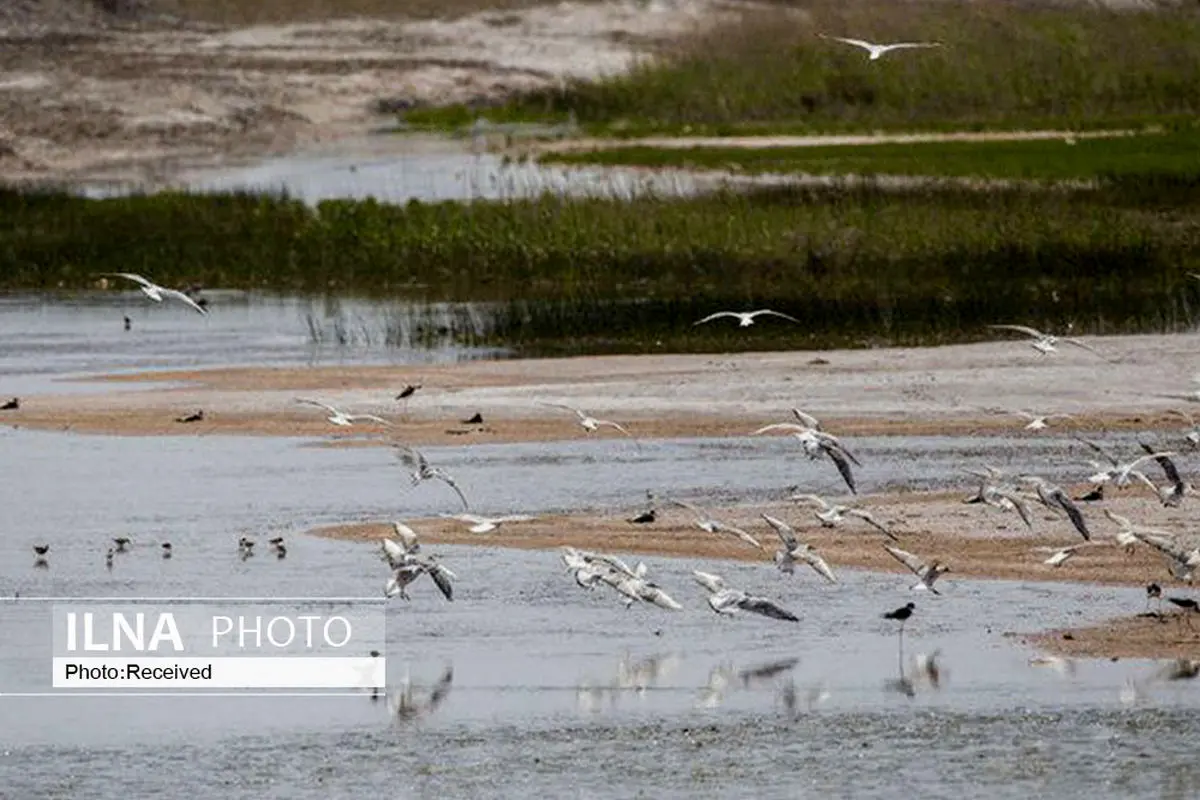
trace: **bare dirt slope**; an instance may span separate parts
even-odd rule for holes
[[[552,84],[566,77],[594,77],[626,69],[633,58],[654,48],[657,43],[719,21],[734,4],[713,0],[578,2],[481,10],[496,3],[445,3],[448,19],[396,17],[409,3],[340,3],[349,14],[312,19],[317,10],[301,2],[293,20],[256,24],[203,24],[170,12],[195,10],[197,2],[146,0],[11,0],[0,7],[0,180],[121,180],[157,185],[185,166],[216,164],[240,157],[290,152],[313,145],[361,138],[372,128],[395,120],[379,107],[488,100],[515,90]],[[356,9],[381,16],[352,16]]]

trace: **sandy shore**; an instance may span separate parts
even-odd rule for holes
[[[1140,586],[1157,581],[1168,595],[1191,596],[1191,587],[1171,579],[1160,556],[1143,547],[1130,554],[1111,543],[1111,526],[1104,521],[1093,522],[1099,545],[1082,550],[1062,567],[1043,564],[1049,554],[1041,548],[1057,548],[1081,541],[1065,523],[1042,513],[1034,534],[999,511],[961,503],[962,494],[923,493],[866,498],[862,504],[887,523],[900,540],[898,546],[930,561],[936,559],[952,567],[939,586],[949,595],[957,578],[1084,582],[1101,585]],[[760,561],[767,570],[778,541],[758,515],[765,511],[794,524],[803,539],[816,547],[834,570],[865,569],[902,575],[898,580],[911,581],[913,576],[882,548],[887,538],[869,527],[850,524],[834,529],[823,528],[802,507],[775,505],[721,509],[721,516],[758,536],[765,552],[734,539],[706,533],[693,526],[684,510],[665,509],[653,525],[634,525],[624,515],[602,516],[578,515],[549,517],[508,525],[488,534],[472,534],[462,522],[438,518],[407,520],[429,545],[448,544],[551,550],[565,545],[604,552]],[[1084,628],[1035,633],[1014,630],[1008,634],[1047,652],[1077,657],[1200,658],[1200,623],[1195,633],[1175,623],[1131,617]],[[1181,529],[1186,515],[1161,509],[1144,498],[1124,497],[1106,502],[1104,506],[1149,524]],[[391,531],[389,523],[355,523],[317,528],[311,534],[353,541],[377,541]],[[802,569],[797,580],[819,580],[815,574]],[[547,554],[548,563],[556,563],[557,555]]]
[[[564,403],[621,423],[636,437],[742,436],[765,424],[789,418],[788,409],[797,406],[821,418],[828,430],[847,435],[1032,435],[1016,415],[995,412],[1018,409],[1075,416],[1055,423],[1063,430],[1178,429],[1181,422],[1166,412],[1189,404],[1162,396],[1194,390],[1188,381],[1200,335],[1092,337],[1087,340],[1109,356],[1110,363],[1077,349],[1044,358],[1018,340],[931,348],[886,348],[824,352],[749,353],[726,355],[616,356],[470,362],[444,366],[259,368],[255,367],[88,377],[93,392],[23,397],[20,410],[0,412],[0,424],[91,433],[153,435],[247,434],[338,437],[347,433],[326,423],[319,410],[295,404],[296,397],[314,397],[350,412],[378,414],[394,425],[356,428],[354,442],[371,433],[423,445],[564,439],[584,435],[569,412],[543,404]],[[422,386],[406,405],[393,397],[409,383]],[[189,425],[174,421],[199,409],[206,419]],[[476,414],[483,416],[483,425],[461,424]]]

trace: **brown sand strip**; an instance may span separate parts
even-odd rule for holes
[[[913,493],[867,498],[864,503],[899,535],[899,546],[928,560],[939,559],[952,567],[942,584],[951,588],[956,577],[1029,581],[1064,581],[1120,586],[1143,586],[1152,581],[1161,584],[1167,594],[1187,595],[1188,587],[1170,579],[1161,557],[1143,547],[1131,554],[1111,544],[1082,550],[1058,569],[1041,563],[1049,553],[1034,551],[1039,547],[1060,547],[1081,541],[1066,522],[1039,513],[1037,534],[1026,534],[1015,518],[990,509],[963,505],[956,493]],[[565,545],[604,552],[757,561],[769,565],[778,541],[758,515],[765,511],[793,524],[802,538],[815,546],[836,572],[849,568],[899,574],[906,583],[914,579],[881,546],[888,539],[871,529],[849,523],[832,530],[810,523],[808,513],[794,506],[721,508],[720,517],[750,530],[768,550],[764,553],[736,540],[700,531],[691,525],[685,514],[673,510],[661,512],[658,522],[645,526],[631,524],[621,517],[582,515],[543,517],[533,522],[510,524],[488,534],[471,534],[461,522],[439,518],[409,520],[426,543],[552,550]],[[1196,634],[1178,626],[1132,618],[1074,630],[1058,630],[1033,635],[1009,634],[1041,650],[1079,657],[1200,658],[1200,619],[1196,619]],[[1109,508],[1149,524],[1178,528],[1179,519],[1143,498],[1123,497],[1107,502]],[[317,528],[310,534],[352,541],[374,542],[391,533],[390,523],[351,523]],[[1090,510],[1098,541],[1109,537],[1112,527]],[[800,580],[820,580],[802,568]],[[557,554],[547,553],[547,563],[557,565]]]
[[[1148,614],[1115,619],[1096,626],[1051,631],[1024,637],[1025,642],[1046,652],[1068,657],[1101,658],[1136,658],[1159,659],[1177,658],[1200,659],[1200,620],[1193,620],[1194,629],[1187,626],[1183,615],[1172,611],[1164,611],[1161,617],[1153,610]]]

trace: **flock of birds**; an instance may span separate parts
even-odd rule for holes
[[[1144,545],[1162,554],[1169,576],[1190,583],[1200,562],[1200,543],[1182,534],[1140,525],[1105,508],[1105,515],[1118,529],[1111,537],[1098,537],[1078,504],[1103,500],[1105,486],[1124,488],[1136,484],[1148,488],[1165,507],[1178,507],[1192,491],[1172,459],[1179,454],[1140,442],[1142,452],[1128,457],[1111,453],[1101,445],[1077,435],[1076,440],[1098,458],[1089,461],[1091,491],[1077,498],[1039,474],[1010,474],[993,466],[964,470],[978,480],[977,490],[963,502],[984,504],[999,511],[1016,514],[1029,529],[1033,528],[1032,504],[1039,504],[1067,520],[1082,540],[1049,549],[1045,564],[1059,568],[1085,548],[1116,545],[1127,550]],[[631,566],[616,555],[562,547],[561,562],[577,586],[590,592],[605,586],[628,608],[640,603],[675,612],[684,607],[652,579],[644,561]],[[884,537],[881,548],[917,578],[909,589],[938,595],[937,580],[951,570],[947,564],[900,548],[897,532],[868,511],[850,504],[831,502],[815,493],[795,492],[790,499],[809,508],[820,525],[833,528],[850,520],[861,521]],[[409,599],[408,588],[426,574],[448,602],[453,600],[456,575],[435,556],[423,553],[417,532],[405,522],[392,522],[392,536],[382,538],[381,555],[389,570],[384,596]],[[842,439],[826,430],[818,418],[799,409],[791,409],[791,419],[757,428],[750,435],[786,433],[810,460],[828,458],[852,496],[858,492],[854,469],[862,464]],[[442,515],[466,524],[473,533],[484,534],[506,524],[534,520],[524,513],[490,517],[474,514],[458,481],[414,447],[393,441],[396,457],[408,469],[411,486],[437,480],[453,491],[462,506],[462,513]],[[702,589],[709,610],[726,617],[746,613],[792,624],[800,618],[775,600],[728,584],[719,574],[695,570],[690,577]],[[785,520],[765,513],[759,516],[780,542],[772,557],[778,571],[790,575],[802,564],[824,581],[835,584],[838,579],[828,561]],[[765,552],[766,548],[754,534],[684,500],[668,499],[665,504],[691,514],[695,527]],[[1050,357],[1068,343],[1106,360],[1106,356],[1078,339],[1054,336],[1023,325],[993,325],[995,329],[1021,333],[1040,355]],[[318,399],[297,398],[296,403],[322,410],[331,425],[344,428],[363,423],[393,427],[393,423],[377,415],[349,413]],[[208,311],[189,294],[162,287],[137,274],[119,273],[115,275],[136,282],[147,298],[159,303],[171,298],[205,315]],[[586,434],[610,428],[638,443],[626,427],[566,404],[542,403],[571,413]],[[721,311],[697,321],[697,325],[732,317],[744,328],[763,315],[799,321],[768,308],[749,312]],[[897,623],[902,657],[904,624],[915,614],[916,604],[911,601],[880,616]],[[1069,415],[1019,413],[1028,431],[1044,431],[1052,421]],[[1200,448],[1200,429],[1186,411],[1176,413],[1190,425],[1181,441],[1191,449]],[[628,521],[635,524],[653,524],[663,504],[649,491],[650,507]],[[104,555],[107,569],[133,544],[128,537],[117,537]],[[1190,613],[1200,613],[1200,605],[1188,598],[1170,597],[1166,599],[1181,609],[1190,627]],[[243,535],[237,542],[237,555],[244,560],[254,555],[255,541]],[[36,567],[48,567],[49,544],[34,545]],[[268,541],[276,558],[285,559],[288,550],[281,536]],[[1151,464],[1157,465],[1168,482],[1161,486],[1146,473]],[[409,385],[395,397],[406,404],[421,385]],[[1147,586],[1147,598],[1162,598],[1162,588],[1156,582]],[[172,544],[163,541],[159,546],[163,559],[172,558]],[[1200,393],[1178,398],[1200,402]],[[16,410],[20,402],[15,398],[4,407]],[[1187,676],[1189,662],[1176,670]],[[1195,662],[1191,674],[1200,673],[1200,662]]]

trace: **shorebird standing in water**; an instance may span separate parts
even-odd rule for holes
[[[105,560],[105,564],[108,571],[111,571],[113,568],[114,556],[115,552],[113,548],[109,547],[106,553]]]
[[[48,563],[47,557],[50,549],[50,545],[34,545],[33,550],[35,554],[34,567],[37,568],[48,568]]]
[[[1148,613],[1152,601],[1157,601],[1159,614],[1161,617],[1162,597],[1162,589],[1160,585],[1152,582],[1146,586],[1146,591],[1147,601],[1146,608]]]
[[[161,304],[166,298],[174,299],[187,305],[202,315],[208,315],[206,309],[186,293],[158,285],[139,275],[131,273],[101,273],[110,277],[120,277],[138,283],[142,293],[150,299]]]
[[[173,552],[171,543],[167,542],[163,542],[160,546],[161,553],[163,560],[171,559]]]
[[[416,392],[422,388],[422,384],[409,384],[395,396],[395,401],[402,401],[404,405],[403,412],[407,420],[408,415],[410,399]]]
[[[903,681],[903,634],[906,622],[913,615],[916,605],[912,602],[908,602],[904,606],[885,613],[881,616],[885,619],[897,621],[900,623],[898,631],[899,657],[899,662],[901,666],[901,676]]]

